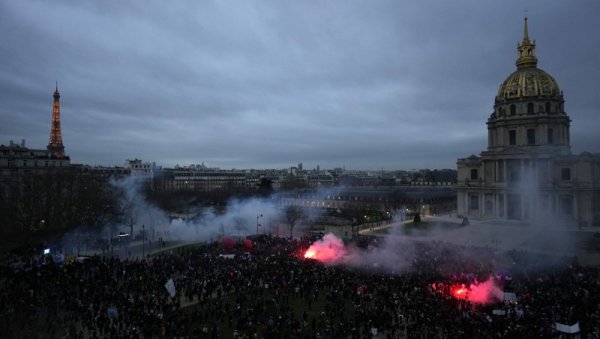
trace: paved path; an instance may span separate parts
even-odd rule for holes
[[[121,260],[140,258],[144,256],[157,254],[163,252],[169,253],[168,252],[183,246],[193,244],[193,242],[173,241],[167,241],[164,246],[160,246],[158,241],[154,242],[150,245],[146,242],[146,244],[142,245],[142,241],[134,241],[122,246],[115,246],[112,250],[107,252],[100,250],[95,250],[81,251],[82,256],[102,255],[119,257]]]

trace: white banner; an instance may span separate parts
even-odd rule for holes
[[[515,293],[509,292],[504,292],[504,301],[515,302],[517,302],[517,298]]]
[[[176,291],[174,281],[171,279],[169,279],[165,285],[165,287],[172,298],[174,298],[176,294]]]
[[[502,315],[502,316],[506,315],[506,311],[501,309],[496,309],[492,311],[492,314],[495,315]]]
[[[579,333],[580,331],[579,322],[578,322],[573,325],[569,325],[563,324],[556,322],[555,325],[556,330],[565,333],[573,334],[575,333]]]

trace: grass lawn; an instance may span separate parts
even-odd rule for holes
[[[418,223],[413,222],[404,224],[404,230],[432,230],[434,229],[439,230],[452,230],[464,227],[461,223],[456,222],[456,223],[452,222],[438,221],[422,221]]]

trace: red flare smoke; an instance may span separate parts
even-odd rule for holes
[[[474,282],[467,287],[465,284],[454,284],[450,286],[449,294],[456,299],[468,300],[470,302],[476,304],[485,304],[493,302],[497,300],[503,300],[503,291],[497,286],[496,286],[492,277],[490,277],[484,282]],[[439,291],[435,284],[432,284],[432,288],[437,291]]]
[[[317,260],[326,263],[334,263],[340,260],[346,253],[343,241],[332,234],[327,234],[322,239],[315,242],[310,246],[304,254],[304,258],[309,259]]]
[[[311,259],[316,259],[316,254],[317,254],[315,250],[309,248],[305,253],[304,256],[304,258]]]
[[[222,240],[222,245],[224,250],[229,252],[233,250],[235,244],[235,240],[233,238],[225,236]]]
[[[460,299],[467,299],[469,291],[464,287],[453,287],[451,291],[452,294],[455,298]]]
[[[251,251],[253,248],[254,244],[252,240],[248,239],[247,238],[244,242],[244,247],[246,251]]]

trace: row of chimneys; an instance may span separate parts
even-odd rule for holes
[[[21,141],[20,145],[13,142],[13,140],[10,140],[10,147],[19,147],[19,146],[24,148],[25,146],[25,139],[21,139],[23,140]]]

